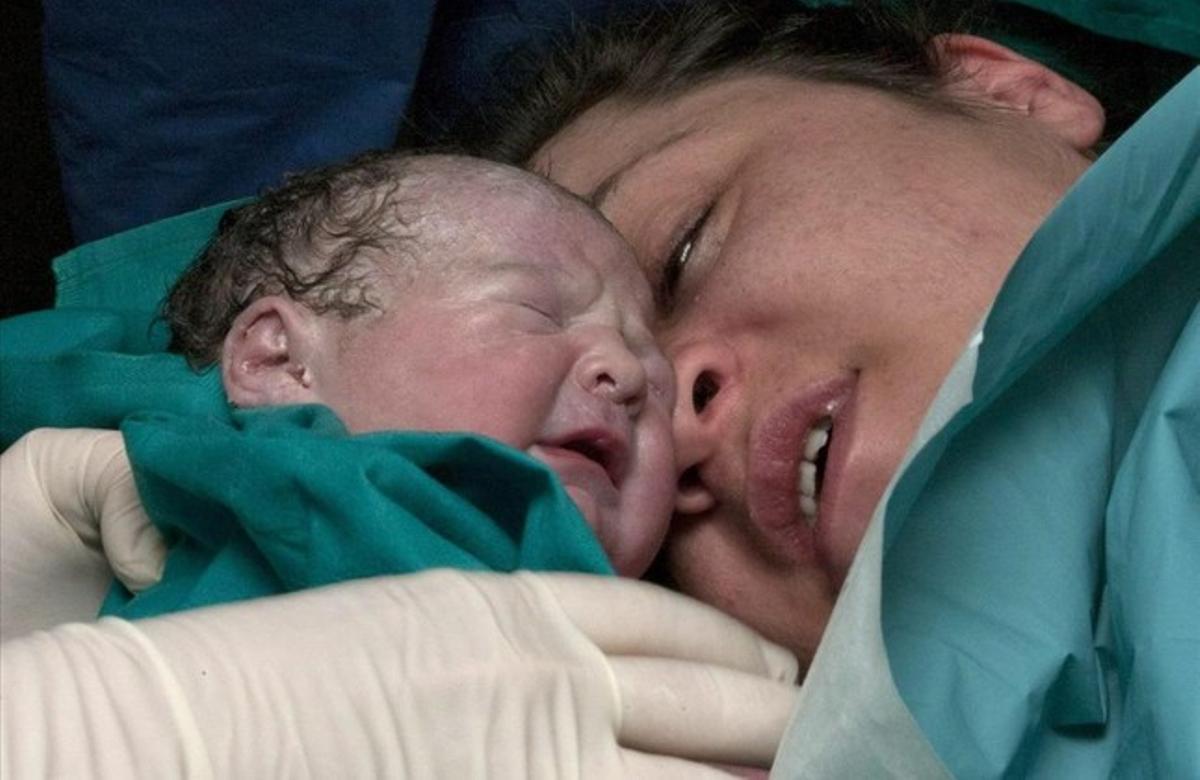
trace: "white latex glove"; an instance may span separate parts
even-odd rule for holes
[[[572,574],[491,574],[438,570],[415,575],[363,580],[272,598],[207,608],[132,623],[113,618],[33,634],[4,644],[0,652],[0,775],[7,777],[165,777],[645,778],[701,778],[722,775],[717,769],[685,759],[766,765],[771,759],[795,698],[796,661],[788,654],[707,605],[646,583]]]
[[[68,621],[93,619],[115,576],[135,592],[159,581],[167,553],[162,537],[142,509],[120,432],[85,429],[39,429],[26,434],[0,457],[0,638],[6,639]]]

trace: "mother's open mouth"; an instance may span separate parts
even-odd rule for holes
[[[753,426],[750,435],[747,483],[747,498],[751,520],[773,548],[799,563],[815,563],[821,558],[818,540],[823,525],[831,522],[828,494],[838,479],[839,463],[831,454],[844,447],[836,447],[842,421],[852,403],[857,376],[849,375],[801,389],[770,411]]]

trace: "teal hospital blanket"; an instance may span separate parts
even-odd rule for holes
[[[409,573],[433,567],[504,571],[520,569],[567,570],[607,573],[611,570],[597,540],[549,470],[519,451],[476,435],[418,432],[385,432],[350,436],[335,415],[323,405],[233,411],[231,423],[164,413],[135,414],[120,425],[147,512],[167,535],[171,548],[162,583],[134,597],[116,586],[103,611],[129,617],[141,617],[182,608],[297,590],[366,576]]]

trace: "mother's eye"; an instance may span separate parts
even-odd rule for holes
[[[657,281],[654,286],[655,304],[661,314],[668,314],[673,310],[682,278],[701,240],[704,228],[713,209],[710,203],[686,229],[682,235],[675,243],[661,266]]]

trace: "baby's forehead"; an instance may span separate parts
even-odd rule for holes
[[[465,156],[432,154],[413,158],[406,169],[410,183],[418,183],[431,198],[460,201],[490,201],[511,199],[551,207],[557,203],[579,201],[570,192],[540,175],[503,163]]]
[[[507,253],[527,258],[531,263],[553,267],[569,275],[577,274],[594,275],[602,279],[613,295],[630,299],[627,303],[640,309],[648,307],[652,298],[648,284],[631,248],[602,215],[582,203],[564,202],[556,209],[543,211],[515,206],[509,217],[508,230],[503,233],[506,245],[501,248]]]
[[[572,193],[538,175],[503,164],[471,158],[449,157],[430,161],[423,183],[424,234],[436,245],[462,260],[472,256],[483,262],[494,261],[509,263],[516,259],[538,267],[557,269],[567,274],[598,275],[611,292],[629,306],[646,310],[652,297],[630,247],[601,213]]]
[[[442,174],[426,179],[428,191],[434,203],[440,202],[447,212],[464,218],[491,222],[498,231],[505,222],[523,232],[536,233],[539,226],[547,231],[558,230],[617,234],[604,217],[579,197],[540,175],[504,164],[470,158],[450,158],[453,162],[443,166]]]

